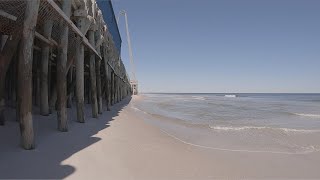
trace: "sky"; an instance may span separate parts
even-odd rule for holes
[[[127,11],[137,77],[140,92],[199,93],[213,93],[217,92],[228,93],[320,93],[320,0],[315,0],[112,0],[116,15],[122,9]],[[122,58],[129,73],[130,69],[124,18],[120,17],[119,26],[123,42],[122,47]]]

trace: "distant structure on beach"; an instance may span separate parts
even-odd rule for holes
[[[16,118],[20,125],[21,139],[21,144],[24,149],[32,149],[35,147],[34,140],[32,109],[39,106],[41,115],[48,116],[56,110],[58,130],[63,132],[68,131],[67,107],[71,107],[75,102],[77,111],[77,122],[85,123],[84,104],[88,103],[92,105],[92,117],[96,118],[103,113],[103,105],[109,111],[111,106],[133,93],[132,86],[121,58],[121,39],[112,5],[111,0],[5,0],[0,0],[0,125],[5,125],[6,111],[9,106],[16,109]]]
[[[119,23],[120,16],[123,15],[125,17],[125,21],[126,29],[127,39],[129,54],[131,69],[131,73],[132,75],[131,80],[130,82],[133,94],[136,95],[138,94],[138,82],[136,78],[135,70],[135,66],[133,57],[133,53],[132,48],[131,39],[129,31],[128,19],[127,12],[125,10],[121,10],[118,17],[117,22]]]

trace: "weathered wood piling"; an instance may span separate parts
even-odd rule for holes
[[[40,111],[41,115],[46,116],[50,115],[49,114],[49,99],[48,95],[49,91],[49,83],[48,85],[49,79],[49,75],[48,77],[49,71],[50,51],[50,45],[44,43],[43,46],[42,50],[41,67],[41,88],[40,99],[41,97]],[[43,34],[45,38],[49,39],[51,38],[52,30],[53,23],[52,20],[49,20],[44,23]]]
[[[38,12],[40,0],[36,0],[32,1],[26,1],[25,19],[23,24],[20,45],[18,52],[18,78],[17,76],[18,84],[18,103],[19,109],[18,113],[19,117],[21,137],[21,144],[23,148],[28,149],[33,149],[35,145],[34,142],[33,121],[32,118],[32,73],[33,51],[33,47],[35,31],[36,21],[37,23]]]
[[[21,145],[24,149],[33,149],[35,145],[32,113],[34,108],[39,108],[41,116],[48,116],[56,110],[58,130],[64,132],[68,130],[67,104],[70,108],[74,102],[77,110],[77,122],[85,123],[86,116],[97,118],[102,114],[104,109],[110,111],[112,105],[131,95],[132,90],[126,71],[119,54],[120,50],[115,44],[114,35],[109,32],[109,25],[103,20],[103,10],[99,9],[96,0],[63,0],[59,1],[49,0],[13,0],[11,1],[0,1],[0,59],[0,125],[5,125],[6,115],[5,109],[11,104],[10,108],[15,108],[17,112],[17,120],[20,125]],[[84,99],[91,99],[92,115],[86,115],[84,109]],[[15,8],[5,10],[6,5]],[[75,102],[71,96],[75,93]],[[89,81],[85,80],[85,76],[89,77]],[[86,86],[89,93],[85,93]],[[5,82],[18,82],[16,84]],[[36,103],[38,107],[32,105]],[[113,18],[116,23],[112,10]]]
[[[67,98],[67,85],[66,78],[67,72],[66,68],[68,56],[68,41],[69,29],[68,25],[63,22],[61,22],[60,26],[61,30],[61,34],[60,36],[58,49],[57,66],[57,86],[56,84],[57,92],[57,111],[58,125],[58,129],[63,132],[68,131],[67,116],[67,108],[66,110],[67,102],[66,104]],[[71,1],[69,0],[66,0],[62,1],[62,9],[65,15],[69,18],[71,14]]]

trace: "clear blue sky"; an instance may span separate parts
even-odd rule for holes
[[[121,9],[125,9],[128,15],[136,68],[141,92],[147,92],[320,92],[320,0],[114,0],[113,2],[116,14]],[[129,71],[129,62],[123,17],[120,22],[120,27],[123,41],[122,56]]]

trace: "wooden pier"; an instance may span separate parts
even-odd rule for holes
[[[17,120],[20,125],[21,145],[24,149],[35,149],[33,126],[32,107],[39,106],[41,116],[49,116],[52,112],[57,112],[57,129],[63,132],[68,131],[68,125],[67,108],[74,104],[77,109],[77,122],[85,123],[84,103],[89,102],[92,107],[92,117],[97,118],[103,113],[103,107],[110,111],[111,106],[132,94],[132,88],[125,68],[108,26],[104,21],[102,12],[98,6],[96,0],[0,0],[0,7],[0,125],[4,126],[6,119],[6,108],[10,107],[16,109]]]

